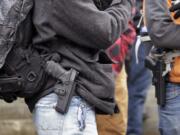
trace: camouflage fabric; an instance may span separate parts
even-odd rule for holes
[[[28,14],[31,8],[32,8],[33,2],[32,0],[1,0],[0,3],[0,67],[1,69],[4,64],[5,60],[8,54],[12,48],[15,43],[16,45],[17,32],[20,25],[26,17]]]

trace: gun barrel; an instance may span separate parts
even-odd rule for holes
[[[156,69],[153,74],[154,74],[154,78],[157,78],[155,79],[154,79],[154,83],[156,91],[157,102],[159,106],[160,105],[162,107],[164,107],[165,106],[166,96],[165,80],[165,77],[162,76],[164,68],[164,62],[162,60],[158,60],[156,65]]]
[[[154,60],[150,57],[148,55],[145,60],[145,66],[151,70],[153,74],[153,78],[152,82],[155,87],[155,95],[157,99],[157,104],[161,106],[162,107],[166,106],[165,105],[166,99],[166,94],[165,81],[165,77],[163,75],[164,68],[165,64],[163,60],[161,58]]]

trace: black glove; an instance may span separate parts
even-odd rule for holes
[[[180,17],[180,3],[178,3],[176,4],[171,6],[169,10],[171,11],[169,12],[175,12],[174,18],[176,19]]]
[[[99,10],[104,10],[109,7],[113,0],[93,0],[96,6]]]

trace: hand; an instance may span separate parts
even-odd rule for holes
[[[112,0],[93,0],[95,4],[99,10],[104,10],[109,7],[112,2]]]
[[[176,19],[180,17],[180,3],[178,3],[176,4],[171,6],[169,10],[171,11],[169,12],[175,12],[174,18]]]

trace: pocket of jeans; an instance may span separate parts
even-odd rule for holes
[[[55,93],[51,93],[53,94],[50,94],[42,98],[36,103],[35,107],[38,108],[44,107],[49,108],[54,108],[57,103],[57,95]]]
[[[166,89],[166,100],[170,100],[176,98],[178,95],[179,97],[180,91],[180,87],[176,85],[172,84],[167,84]]]
[[[54,108],[57,103],[56,94],[52,93],[40,99],[37,103],[33,113],[33,119],[35,123],[37,130],[43,132],[44,130],[44,132],[48,130],[50,131],[53,130],[58,130],[60,129],[64,119],[64,116],[58,113]]]

